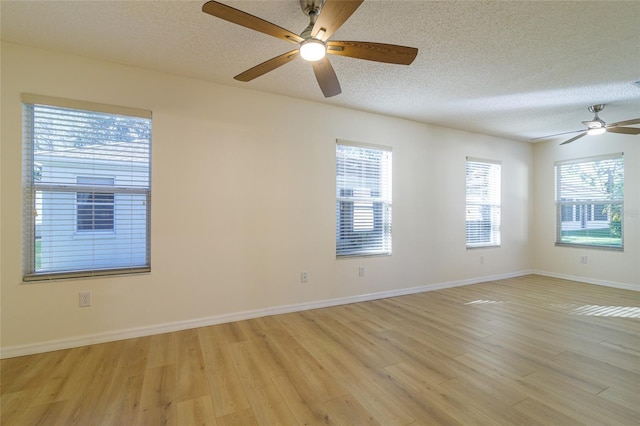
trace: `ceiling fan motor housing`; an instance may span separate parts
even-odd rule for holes
[[[316,17],[319,13],[324,3],[324,0],[300,0],[300,5],[303,11],[307,16],[313,13]]]

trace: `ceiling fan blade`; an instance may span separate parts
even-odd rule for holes
[[[319,85],[325,97],[331,97],[341,93],[340,85],[334,70],[328,59],[326,57],[321,60],[312,62],[314,72]]]
[[[561,145],[562,145],[570,143],[586,135],[587,133],[585,130],[584,132],[560,144]]]
[[[537,140],[550,138],[562,135],[581,132],[585,132],[588,130],[584,129],[580,129],[582,130],[571,131],[555,134],[539,137],[528,139],[531,140]]]
[[[240,74],[234,77],[234,79],[245,82],[250,81],[267,73],[295,59],[299,54],[299,50],[294,50],[273,58],[247,70]]]
[[[270,35],[295,44],[302,42],[303,40],[300,36],[265,20],[231,7],[215,1],[209,1],[202,6],[202,11],[211,15],[262,33]]]
[[[311,33],[311,36],[325,41],[330,38],[355,11],[364,0],[326,0],[322,8]]]
[[[612,127],[624,126],[629,125],[640,124],[640,118],[635,118],[637,119],[633,119],[609,124],[606,126],[607,128]]]
[[[605,130],[608,132],[617,133],[623,134],[636,135],[640,134],[640,128],[626,127],[609,127]]]
[[[408,65],[412,63],[418,52],[417,48],[389,44],[368,42],[346,41],[329,41],[327,44],[327,53],[355,58],[394,64]]]

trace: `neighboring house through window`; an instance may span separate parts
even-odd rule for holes
[[[114,231],[114,192],[108,188],[114,186],[114,178],[92,177],[77,177],[77,181],[78,189],[85,187],[88,192],[77,192],[77,211],[76,220],[78,232],[87,231]]]
[[[501,163],[496,161],[467,158],[466,165],[466,244],[467,248],[499,246],[501,242],[500,228],[501,224]]]
[[[617,154],[557,162],[555,166],[556,182],[556,245],[577,246],[616,249],[623,250],[623,215],[624,183],[624,169],[623,154]]]
[[[356,144],[348,142],[338,141],[336,148],[336,256],[371,255],[391,254],[391,218],[392,196],[391,191],[392,153],[390,148]]]
[[[24,263],[23,278],[26,281],[150,271],[150,169],[151,113],[148,111],[31,95],[23,95],[24,203]]]

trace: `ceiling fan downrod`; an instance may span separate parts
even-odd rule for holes
[[[595,135],[599,134],[604,133],[606,124],[603,120],[599,118],[598,113],[604,109],[605,105],[603,104],[593,105],[588,107],[588,110],[594,114],[593,120],[589,121],[583,121],[583,125],[587,126],[589,135]]]
[[[300,0],[300,4],[303,11],[309,18],[309,25],[304,29],[299,36],[306,40],[311,38],[311,33],[318,17],[321,11],[324,0]]]

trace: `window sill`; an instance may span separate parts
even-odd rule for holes
[[[23,276],[22,284],[27,284],[58,281],[64,281],[74,279],[86,279],[130,276],[143,274],[147,274],[151,272],[150,266],[146,266],[144,267],[120,268],[87,271],[65,272],[34,273]]]
[[[352,258],[373,257],[389,257],[393,254],[389,252],[390,253],[358,253],[342,254],[338,254],[336,255],[336,259],[347,259]]]
[[[588,249],[612,251],[624,252],[624,246],[620,247],[614,246],[598,245],[582,244],[566,243],[560,242],[556,242],[555,245],[557,247],[564,247],[573,248]]]

